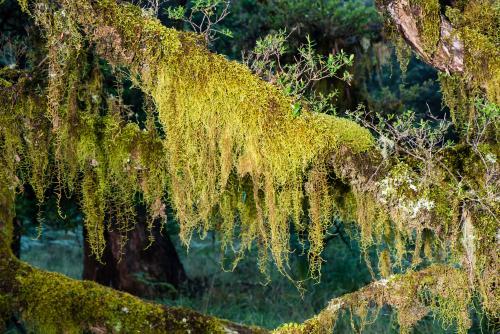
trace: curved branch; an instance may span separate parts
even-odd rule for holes
[[[464,271],[443,265],[435,265],[419,271],[411,271],[401,275],[395,275],[387,279],[376,281],[357,291],[331,300],[326,308],[317,315],[301,324],[287,324],[275,330],[275,334],[331,333],[334,328],[336,322],[342,311],[348,311],[353,315],[358,315],[363,321],[368,315],[368,309],[388,305],[398,312],[398,321],[401,329],[409,329],[430,312],[434,312],[438,319],[447,323],[455,323],[459,331],[465,333],[471,322],[468,312],[468,305],[471,299],[472,295],[467,285],[467,277]],[[438,308],[439,303],[445,305],[442,309]]]
[[[10,250],[7,232],[10,228],[8,224],[0,224],[0,331],[3,319],[9,319],[14,315],[22,320],[27,326],[40,333],[73,332],[109,333],[113,332],[136,333],[208,333],[239,334],[268,333],[263,328],[245,326],[180,307],[169,307],[145,301],[126,293],[120,292],[89,281],[78,281],[56,273],[47,272],[33,267],[15,258]]]
[[[450,73],[460,73],[464,72],[464,46],[462,41],[458,38],[452,25],[444,15],[439,14],[437,18],[440,22],[431,22],[437,25],[439,35],[437,41],[433,40],[435,45],[428,46],[427,36],[424,36],[420,28],[425,24],[424,20],[433,20],[437,19],[426,17],[422,6],[411,4],[409,0],[386,0],[384,1],[379,1],[378,6],[381,12],[387,15],[407,44],[426,62],[430,65],[442,71]]]

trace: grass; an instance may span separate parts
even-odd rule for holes
[[[69,277],[77,279],[81,279],[83,270],[83,240],[81,226],[70,230],[50,229],[46,228],[38,238],[36,230],[32,229],[27,230],[26,234],[22,236],[21,243],[21,259],[39,268],[61,273]]]

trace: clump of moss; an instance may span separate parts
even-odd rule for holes
[[[500,41],[498,37],[498,31],[500,27],[500,11],[497,1],[491,0],[465,1],[455,1],[450,4],[441,6],[441,2],[437,0],[410,0],[409,5],[411,10],[407,10],[407,15],[411,15],[412,23],[416,25],[418,35],[412,38],[418,38],[416,49],[423,59],[440,68],[444,59],[449,56],[454,57],[457,66],[440,74],[439,78],[444,95],[444,102],[451,109],[454,122],[458,129],[464,132],[469,131],[477,114],[477,109],[474,102],[479,98],[498,104],[500,103]],[[387,30],[395,42],[398,58],[403,69],[407,66],[409,46],[404,43],[403,39],[395,28],[393,23],[398,19],[388,19]],[[388,3],[398,6],[405,3],[396,1],[378,1],[382,8],[388,9]],[[434,60],[438,47],[440,52]]]
[[[308,214],[310,221],[309,235],[312,275],[319,272],[324,233],[338,212],[332,200],[333,189],[326,170],[332,154],[345,147],[352,156],[370,149],[373,143],[370,133],[349,120],[304,111],[296,118],[292,111],[292,101],[274,86],[255,77],[245,66],[209,52],[195,35],[164,28],[157,20],[143,17],[137,7],[102,0],[95,3],[61,1],[62,8],[54,11],[50,6],[35,7],[34,14],[47,36],[51,57],[48,106],[54,132],[61,133],[56,148],[58,162],[84,174],[82,186],[82,200],[91,247],[97,255],[102,253],[105,212],[114,211],[122,231],[130,228],[133,207],[131,198],[142,192],[151,209],[160,200],[168,181],[169,195],[180,222],[182,239],[187,245],[194,231],[204,234],[209,229],[221,226],[226,240],[224,247],[232,248],[232,239],[240,238],[242,252],[255,241],[263,247],[261,263],[265,262],[269,251],[280,270],[285,273],[289,250],[289,225],[293,220],[300,231],[304,230],[303,217]],[[165,155],[148,166],[148,173],[134,171],[133,166],[148,150],[133,150],[138,130],[128,126],[119,131],[120,121],[114,116],[103,119],[96,103],[91,100],[99,100],[100,79],[87,75],[88,84],[76,94],[83,96],[88,115],[83,117],[74,112],[73,89],[60,85],[66,78],[72,80],[68,73],[75,69],[74,80],[80,80],[84,69],[78,66],[82,58],[82,45],[87,42],[95,46],[96,53],[109,61],[112,66],[127,66],[133,79],[154,101],[165,136],[159,148]],[[70,139],[68,133],[77,138],[75,152],[69,152],[65,145]],[[71,187],[73,177],[61,170],[61,181]],[[80,129],[73,129],[70,122],[81,117]],[[63,32],[68,35],[62,42],[57,39]],[[310,204],[308,212],[303,211],[305,201]]]
[[[411,0],[410,5],[420,11],[419,20],[417,20],[417,27],[423,43],[424,51],[431,55],[433,54],[437,47],[440,37],[441,31],[440,5],[439,0]]]

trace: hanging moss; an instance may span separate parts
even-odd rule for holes
[[[441,32],[440,4],[438,0],[410,0],[410,4],[416,11],[420,12],[419,16],[423,19],[417,21],[417,27],[426,52],[432,55],[436,49],[440,38]]]
[[[390,277],[391,299],[372,286],[360,293],[332,303],[330,309],[302,326],[290,325],[282,329],[314,332],[332,324],[343,304],[350,306],[354,315],[363,319],[370,315],[369,300],[376,300],[377,305],[388,304],[398,309],[400,324],[405,329],[410,328],[430,309],[446,323],[454,322],[462,329],[469,325],[463,309],[470,300],[469,289],[458,295],[451,292],[478,284],[481,296],[492,315],[496,313],[495,281],[488,277],[498,269],[492,257],[496,237],[495,222],[484,208],[473,207],[473,217],[482,228],[474,232],[478,240],[488,240],[489,244],[475,246],[474,264],[465,263],[468,251],[461,241],[463,204],[474,200],[468,188],[483,189],[485,169],[476,152],[465,151],[452,158],[455,149],[445,152],[427,175],[420,162],[411,159],[383,164],[369,132],[351,121],[303,110],[299,116],[294,115],[291,101],[274,86],[255,77],[245,66],[209,52],[195,35],[167,29],[136,7],[109,0],[79,1],[60,0],[56,3],[36,0],[30,10],[43,30],[47,41],[49,78],[44,82],[41,97],[33,90],[20,90],[20,100],[6,95],[6,110],[0,119],[1,159],[6,162],[1,192],[2,215],[11,218],[14,192],[24,182],[33,184],[40,201],[50,182],[56,182],[59,191],[77,192],[80,196],[91,249],[99,258],[105,246],[104,229],[116,229],[124,235],[133,227],[136,201],[139,197],[148,206],[151,222],[165,217],[162,201],[167,192],[179,220],[181,239],[188,245],[193,232],[204,235],[211,229],[221,232],[223,251],[235,250],[235,264],[255,242],[259,247],[259,266],[264,272],[270,255],[281,272],[286,275],[291,223],[301,235],[307,235],[311,275],[319,277],[324,236],[333,219],[356,222],[365,254],[374,249],[380,254],[379,269],[383,277]],[[147,125],[143,128],[125,118],[126,108],[119,97],[104,93],[102,70],[92,56],[97,56],[107,61],[115,72],[126,68],[134,84],[145,92],[155,105],[154,111],[147,109]],[[417,280],[423,277],[411,271],[400,280],[389,276],[393,267],[405,272],[404,260],[411,256],[412,266],[422,265],[421,250],[428,248],[431,240],[447,254],[442,260],[462,265],[462,270],[428,268],[429,284]],[[79,319],[64,324],[51,313],[43,313],[48,302],[41,307],[33,301],[23,316],[48,332],[58,325],[77,332],[82,325]],[[44,275],[29,271],[21,283],[27,293],[40,284],[49,292],[57,287],[41,281]],[[87,291],[73,282],[63,281],[72,290],[85,297]],[[436,284],[448,284],[448,277],[457,282],[441,294]],[[95,320],[107,329],[125,325],[123,321],[106,323]],[[424,296],[416,309],[410,304],[421,292]],[[155,126],[156,116],[165,134],[160,136]],[[14,83],[7,92],[14,94],[18,88]],[[59,313],[69,312],[66,306],[60,306]],[[239,240],[238,250],[232,243]],[[464,272],[471,276],[463,280]],[[407,250],[413,245],[413,254]]]
[[[270,251],[279,269],[284,272],[288,257],[289,223],[302,224],[304,199],[310,203],[309,216],[311,220],[309,235],[312,274],[319,272],[324,235],[330,221],[338,214],[331,199],[326,170],[331,154],[345,147],[352,155],[366,151],[374,145],[370,133],[349,120],[304,111],[298,118],[292,114],[292,101],[272,85],[257,78],[245,66],[209,52],[195,35],[167,29],[154,19],[143,17],[139,8],[104,0],[93,3],[61,1],[62,9],[55,9],[41,2],[32,9],[48,40],[51,76],[48,87],[48,112],[55,132],[60,134],[56,148],[58,165],[71,167],[60,172],[61,183],[72,189],[76,171],[83,172],[82,201],[92,249],[98,255],[102,253],[105,212],[113,212],[121,230],[125,232],[133,225],[133,198],[140,191],[150,207],[162,198],[168,180],[169,196],[180,222],[182,239],[187,245],[193,232],[207,233],[221,217],[225,234],[240,230],[241,249],[246,250],[255,241]],[[133,139],[137,130],[127,126],[121,131],[117,117],[102,118],[98,105],[100,85],[98,76],[90,77],[83,88],[77,88],[76,83],[82,79],[82,47],[86,42],[94,45],[95,51],[114,66],[126,65],[130,70],[132,79],[153,99],[166,136],[159,148],[166,155],[149,162],[148,173],[136,172],[134,164],[147,150],[132,152],[137,144]],[[79,117],[74,99],[83,99],[87,114]],[[76,137],[74,152],[69,152],[66,143]],[[69,80],[76,84],[68,88],[61,83]],[[267,250],[262,252],[261,264],[267,260]],[[75,118],[80,119],[78,130],[72,126]],[[225,247],[231,247],[232,238],[226,237]],[[236,229],[237,220],[242,227]]]
[[[467,71],[475,84],[485,90],[488,100],[494,103],[500,103],[500,53],[499,49],[500,45],[500,39],[498,33],[500,26],[500,8],[497,2],[492,0],[479,0],[469,2],[460,8],[447,7],[446,13],[454,27],[456,27],[460,36],[463,40],[465,52],[465,63]]]
[[[359,318],[361,324],[365,323],[371,309],[389,305],[397,312],[397,317],[401,332],[406,332],[431,311],[446,326],[455,325],[459,333],[466,333],[471,324],[468,308],[472,295],[469,289],[465,273],[460,270],[444,266],[432,266],[424,270],[416,272],[411,271],[403,275],[395,275],[385,280],[375,282],[356,292],[333,299],[325,309],[313,318],[301,324],[286,324],[275,330],[274,333],[300,334],[305,333],[330,333],[334,330],[336,321],[342,312],[348,312],[353,317]],[[362,324],[360,331],[364,330]]]

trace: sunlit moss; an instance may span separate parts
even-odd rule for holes
[[[75,166],[58,174],[63,178],[74,179],[75,169],[83,173],[82,200],[91,246],[97,255],[102,253],[105,212],[113,212],[122,231],[128,230],[133,222],[133,197],[142,192],[150,207],[161,199],[168,182],[169,196],[181,225],[180,237],[187,245],[194,231],[204,233],[218,224],[226,234],[224,247],[231,247],[234,231],[240,231],[241,250],[248,249],[254,241],[270,251],[279,269],[284,273],[289,251],[289,223],[294,220],[297,227],[302,227],[304,201],[309,202],[309,233],[311,269],[315,276],[319,271],[324,234],[330,222],[338,213],[334,208],[326,168],[332,153],[344,148],[352,155],[371,149],[373,142],[370,133],[349,120],[304,111],[298,118],[292,114],[292,101],[274,86],[255,77],[245,66],[209,52],[195,35],[164,28],[157,20],[144,17],[137,7],[117,4],[113,1],[102,0],[95,3],[61,1],[62,9],[54,12],[40,3],[33,10],[49,41],[51,78],[49,82],[48,107],[54,130],[60,133],[57,149],[61,166]],[[81,81],[81,47],[85,39],[94,44],[96,52],[113,66],[127,66],[135,83],[153,98],[166,137],[158,147],[165,155],[149,162],[148,174],[135,171],[135,165],[149,149],[144,146],[140,152],[134,137],[141,131],[128,126],[120,130],[123,125],[114,116],[103,119],[94,100],[100,89],[99,79],[90,76],[84,89],[62,85],[62,80]],[[70,99],[76,93],[87,104],[86,115],[78,116],[73,112],[75,102]],[[74,153],[67,151],[65,143],[77,136]],[[80,118],[79,129],[72,129],[70,119]],[[56,39],[64,32],[69,37],[62,42]],[[261,252],[263,264],[267,255],[266,250]],[[85,35],[75,28],[82,25]],[[76,159],[77,163],[65,159]]]

